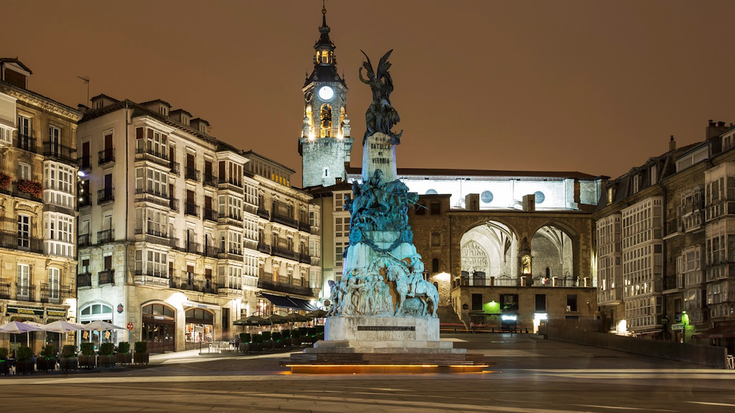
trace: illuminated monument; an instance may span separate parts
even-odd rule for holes
[[[397,178],[395,152],[402,134],[393,132],[392,127],[401,120],[389,100],[394,86],[389,70],[391,50],[380,59],[376,71],[367,57],[360,71],[360,80],[371,87],[373,100],[366,113],[366,131],[363,141],[362,184],[352,183],[353,197],[343,205],[351,214],[349,245],[344,254],[344,271],[340,282],[330,282],[332,303],[325,326],[325,339],[301,354],[292,356],[293,372],[372,372],[399,369],[421,369],[456,371],[480,370],[482,356],[469,358],[464,349],[454,349],[451,342],[439,342],[439,320],[436,315],[439,297],[436,288],[424,279],[424,267],[413,243],[413,233],[408,223],[408,209],[415,207],[419,195],[408,192],[408,187]]]

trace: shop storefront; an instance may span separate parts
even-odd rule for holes
[[[168,306],[161,304],[151,304],[142,307],[142,333],[143,341],[147,341],[147,348],[149,353],[162,353],[168,351],[175,351],[175,333],[176,329],[175,310]]]
[[[112,307],[104,304],[91,304],[81,309],[78,318],[79,323],[84,324],[99,320],[112,323],[113,311]],[[79,342],[92,342],[96,344],[102,342],[112,342],[117,343],[117,332],[79,331],[78,336]]]
[[[187,349],[197,348],[204,343],[211,343],[214,339],[214,313],[208,310],[195,308],[197,309],[190,309],[186,311],[185,338]]]

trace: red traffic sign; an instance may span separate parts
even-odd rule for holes
[[[133,330],[134,326],[132,322],[128,322],[127,325],[127,329],[131,331]]]

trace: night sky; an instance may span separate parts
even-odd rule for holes
[[[349,89],[348,108],[357,145],[364,132],[364,112],[370,102],[370,89],[357,80],[362,48],[375,63],[386,50],[393,49],[391,72],[396,85],[391,101],[403,119],[397,128],[405,130],[397,155],[399,167],[575,171],[616,177],[668,149],[669,136],[674,134],[679,146],[703,140],[708,119],[735,122],[735,28],[729,17],[735,15],[734,1],[538,1],[328,0],[328,17],[340,72],[344,72]],[[302,82],[312,67],[312,54],[321,21],[322,0],[258,1],[34,1],[4,2],[1,7],[0,56],[17,57],[33,70],[30,89],[71,106],[86,102],[86,86],[77,76],[91,76],[91,97],[100,93],[140,102],[160,98],[212,123],[211,134],[240,148],[253,150],[299,171],[291,182],[300,186],[300,158],[296,149],[303,115]],[[360,165],[361,148],[354,148],[353,165]]]

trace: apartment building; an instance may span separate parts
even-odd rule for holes
[[[83,115],[76,110],[30,90],[29,83],[32,71],[17,59],[0,58],[0,209],[2,213],[0,232],[0,324],[13,320],[38,322],[43,324],[57,320],[75,320],[78,305],[75,298],[76,238],[76,201],[77,165],[76,140],[77,122]],[[30,337],[19,337],[18,342],[29,341],[32,349],[37,353],[47,341],[58,341],[58,334],[30,333]],[[0,347],[9,347],[8,335],[0,335]]]
[[[148,341],[151,352],[182,350],[215,340],[228,339],[234,334],[232,322],[254,309],[258,275],[257,193],[259,182],[244,170],[248,160],[243,152],[211,136],[208,122],[181,109],[171,110],[171,105],[161,99],[138,104],[129,100],[119,101],[103,94],[91,99],[92,106],[79,123],[78,145],[81,149],[80,167],[84,175],[80,184],[78,293],[80,322],[103,320],[125,326],[132,322],[131,341]],[[117,331],[112,341],[128,340],[127,332]]]

